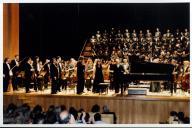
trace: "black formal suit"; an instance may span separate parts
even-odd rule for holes
[[[78,62],[77,65],[77,94],[78,94],[82,93],[84,89],[85,79],[84,77],[85,65],[82,64],[82,62]]]
[[[34,61],[33,66],[35,70],[36,74],[38,74],[37,66],[37,62],[35,62]]]
[[[50,67],[50,76],[52,80],[52,85],[51,92],[52,94],[56,94],[57,90],[58,81],[59,75],[59,71],[57,65],[53,64],[51,64]]]
[[[9,70],[10,72],[10,70],[7,64],[5,63],[3,63],[3,92],[7,92],[8,87],[10,78]]]
[[[61,75],[62,69],[61,64],[58,64],[58,70],[59,76],[58,80],[57,89],[58,91],[62,91],[60,90],[62,82]]]
[[[29,91],[30,84],[32,80],[32,77],[33,73],[31,65],[28,63],[26,63],[24,68],[25,74],[25,85],[26,93],[30,92]]]
[[[44,80],[45,88],[49,87],[48,86],[48,85],[50,74],[50,63],[47,63],[46,65],[45,63],[44,70],[46,73],[44,77]]]
[[[114,69],[116,66],[116,64],[110,64],[110,69],[112,72],[110,74],[110,89],[113,90],[114,90],[115,86],[113,76],[114,78]]]
[[[18,84],[19,84],[19,78],[17,77],[20,70],[19,66],[16,66],[16,60],[15,59],[11,61],[11,68],[13,68],[12,71],[13,72],[13,77],[12,77],[12,85],[13,85],[13,90],[17,90],[18,89]],[[14,68],[13,67],[14,67]]]
[[[37,75],[35,80],[34,81],[34,90],[38,91],[37,90],[37,89],[40,90],[42,90],[42,80],[43,79],[39,78],[38,77],[40,73],[40,71],[38,71],[42,69],[38,69],[38,65],[40,65],[39,62],[34,62],[34,65],[33,66],[35,70],[35,74]]]
[[[115,93],[119,93],[119,89],[121,86],[121,93],[123,93],[123,77],[124,69],[122,65],[118,65],[120,66],[117,65],[115,66],[114,67],[114,78],[113,76],[114,80],[115,88]]]

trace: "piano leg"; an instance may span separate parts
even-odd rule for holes
[[[177,83],[174,82],[173,85],[174,83],[174,93],[176,93],[177,89]]]
[[[121,96],[123,96],[124,92],[124,83],[120,83],[121,91]]]
[[[170,90],[172,96],[173,94],[173,82],[170,81],[168,82],[170,86]]]
[[[119,85],[121,86],[121,96],[123,96],[123,84]]]

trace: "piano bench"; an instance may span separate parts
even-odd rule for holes
[[[99,83],[99,95],[101,95],[103,89],[104,91],[105,89],[105,94],[108,94],[108,90],[110,85],[110,83]]]

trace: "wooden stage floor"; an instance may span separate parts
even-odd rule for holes
[[[94,104],[98,104],[101,108],[101,113],[103,105],[107,105],[111,111],[115,112],[117,116],[117,123],[131,124],[140,123],[157,123],[166,121],[169,115],[170,111],[175,111],[179,112],[180,111],[184,112],[186,116],[189,116],[189,111],[190,107],[189,106],[190,102],[189,97],[187,94],[182,93],[182,96],[179,91],[178,93],[172,96],[167,92],[163,92],[155,94],[156,93],[145,95],[147,96],[141,95],[133,95],[115,96],[113,91],[109,91],[109,95],[103,95],[95,94],[88,92],[82,95],[76,95],[73,90],[64,91],[54,95],[50,95],[50,89],[43,91],[36,92],[32,92],[27,94],[22,89],[16,92],[8,92],[3,94],[3,105],[5,110],[9,103],[14,103],[20,105],[24,103],[28,103],[32,107],[38,104],[42,106],[45,111],[51,104],[56,106],[60,105],[64,105],[68,108],[72,106],[78,109],[82,108],[86,111],[89,112]]]

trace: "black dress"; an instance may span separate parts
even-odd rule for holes
[[[102,65],[98,65],[97,63],[96,68],[95,77],[93,85],[93,92],[94,92],[98,93],[100,88],[99,87],[99,83],[103,83],[104,81],[104,79],[102,69]]]
[[[84,88],[85,80],[84,76],[85,66],[80,62],[78,62],[77,65],[77,94],[79,94],[83,92]]]

